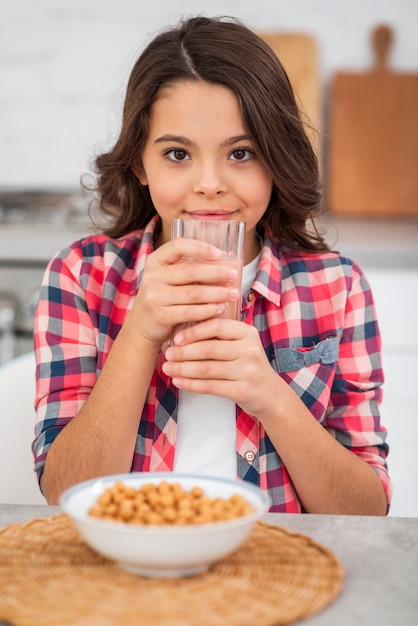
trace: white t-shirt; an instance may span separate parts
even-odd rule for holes
[[[226,398],[212,395],[200,394],[179,390],[179,398],[177,422],[177,432],[174,471],[181,472],[215,475],[235,479],[237,475],[236,442],[236,406],[234,402]],[[254,281],[261,253],[254,260],[243,268],[242,291],[246,291]]]

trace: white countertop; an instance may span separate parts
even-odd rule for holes
[[[319,223],[326,233],[326,239],[331,248],[336,250],[358,262],[361,266],[382,269],[418,269],[418,218],[412,219],[397,219],[371,218],[363,219],[334,217],[330,215]]]
[[[81,238],[92,232],[86,225],[59,225],[43,223],[19,224],[0,223],[0,262],[34,262],[46,264],[55,253]]]

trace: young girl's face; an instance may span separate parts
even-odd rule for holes
[[[258,251],[255,229],[268,205],[272,190],[272,177],[257,156],[254,144],[245,129],[236,95],[229,88],[204,82],[181,81],[168,86],[162,90],[151,111],[149,135],[142,157],[142,165],[135,168],[135,172],[142,185],[148,185],[153,203],[162,220],[161,244],[170,239],[171,221],[175,218],[186,218],[246,221],[245,263],[253,259]]]

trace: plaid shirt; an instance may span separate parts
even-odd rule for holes
[[[380,357],[380,339],[371,291],[364,275],[357,265],[335,253],[299,253],[282,250],[265,227],[263,248],[254,283],[242,298],[242,320],[257,327],[270,364],[299,396],[315,418],[344,446],[365,460],[378,474],[390,501],[391,487],[385,460],[388,452],[385,429],[380,425],[379,408],[383,378]],[[46,270],[38,304],[35,327],[35,345],[37,358],[36,427],[33,448],[36,470],[41,478],[48,449],[60,431],[82,407],[93,387],[137,292],[145,262],[153,247],[153,233],[159,218],[155,216],[146,228],[115,240],[103,235],[93,235],[75,243],[55,256]],[[257,484],[268,491],[272,501],[271,512],[302,512],[301,504],[288,473],[261,424],[236,406],[236,431],[237,477]],[[131,471],[169,471],[173,469],[176,441],[177,390],[161,370],[162,353],[156,366],[140,421]]]

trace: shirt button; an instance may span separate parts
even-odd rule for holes
[[[248,302],[252,302],[254,300],[255,296],[254,291],[250,291],[248,295]]]
[[[248,463],[252,463],[254,461],[255,457],[255,453],[251,451],[247,451],[244,455],[244,457]]]

